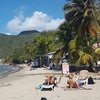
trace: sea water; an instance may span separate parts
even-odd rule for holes
[[[0,76],[6,74],[14,72],[18,70],[18,67],[15,67],[10,65],[0,64]]]

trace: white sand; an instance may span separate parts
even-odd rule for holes
[[[36,90],[35,87],[36,87],[41,83],[42,83],[45,78],[43,74],[46,73],[62,73],[60,72],[54,71],[50,71],[42,68],[40,69],[29,71],[29,69],[30,68],[26,67],[25,68],[18,72],[11,74],[8,76],[2,79],[0,79],[0,100],[42,100],[39,98],[44,97],[48,98],[46,99],[49,100],[100,100],[100,80],[95,80],[96,84],[92,85],[88,85],[85,87],[92,88],[92,90],[71,90],[63,91],[65,90],[60,87],[65,86],[66,86],[66,77],[62,77],[62,79],[59,85],[53,90],[55,91],[44,91]],[[56,76],[59,80],[59,75],[57,75]],[[40,74],[42,75],[37,75]]]

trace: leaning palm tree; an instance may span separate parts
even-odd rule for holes
[[[91,54],[93,53],[93,47],[92,49],[93,42],[94,44],[97,40],[97,35],[100,34],[100,27],[97,20],[96,21],[95,15],[96,11],[97,11],[95,6],[95,2],[98,0],[72,0],[72,3],[66,4],[65,3],[64,9],[65,17],[65,21],[59,28],[60,31],[58,33],[59,38],[58,39],[63,45],[62,44],[62,49],[59,50],[59,52],[63,52],[61,54],[65,53],[64,54],[68,53],[69,55],[69,59],[73,60],[75,64],[75,61],[78,62],[80,61],[81,62],[87,63],[84,58],[90,58],[88,59],[87,59],[91,66],[91,62],[93,58]],[[86,56],[83,56],[84,55]]]
[[[97,20],[96,21],[95,14],[96,10],[97,12],[95,5],[95,1],[97,0],[73,0],[73,2],[65,5],[64,8],[65,14],[65,18],[67,23],[67,27],[71,28],[72,29],[71,33],[75,39],[77,36],[77,40],[73,42],[75,43],[73,44],[77,44],[77,43],[79,44],[75,46],[77,47],[75,49],[74,47],[74,52],[76,49],[76,51],[80,51],[80,50],[84,52],[84,53],[88,55],[85,55],[85,57],[82,55],[82,58],[86,58],[90,58],[90,56],[93,50],[92,51],[92,46],[93,42],[97,41],[97,35],[100,34],[100,27]],[[72,52],[73,50],[73,48],[72,50],[69,51]],[[90,63],[90,60],[87,61]],[[69,53],[71,54],[73,53],[71,53]],[[73,33],[75,34],[72,34]],[[80,59],[80,56],[79,57]]]
[[[92,35],[92,36],[96,36],[96,34],[100,32],[100,27],[96,19],[95,18],[95,14],[96,10],[95,3],[96,0],[73,0],[73,2],[65,5],[64,7],[65,17],[65,18],[68,23],[70,27],[73,27],[73,31],[80,36],[85,37],[83,38],[87,39],[87,36]]]

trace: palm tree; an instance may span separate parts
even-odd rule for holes
[[[73,31],[75,31],[75,33],[84,38],[87,40],[87,36],[96,36],[97,33],[100,32],[100,26],[98,24],[97,20],[95,18],[95,14],[96,10],[95,5],[94,6],[96,0],[73,0],[73,2],[68,4],[65,4],[64,9],[65,14],[65,18],[69,25],[69,26],[73,28]]]
[[[65,5],[64,7],[65,15],[66,22],[68,23],[68,27],[72,27],[72,31],[71,32],[75,31],[73,32],[76,34],[73,34],[76,39],[76,41],[74,41],[75,46],[76,44],[75,48],[72,49],[70,54],[72,54],[72,51],[76,52],[75,51],[79,52],[79,53],[76,53],[80,56],[78,56],[79,57],[78,61],[80,61],[79,59],[81,58],[81,62],[83,60],[84,63],[86,63],[86,58],[88,58],[87,60],[90,65],[91,65],[91,62],[93,58],[91,55],[93,51],[92,47],[93,41],[94,43],[97,39],[97,34],[100,33],[100,27],[95,17],[96,7],[95,9],[94,3],[95,5],[95,0],[73,0],[73,2]],[[80,54],[80,51],[84,53],[80,55]],[[76,58],[77,57],[72,57],[72,58]]]
[[[58,50],[57,48],[56,51],[54,55],[54,60],[58,61],[57,60],[59,61],[60,60],[62,59],[60,58],[66,55],[68,51],[68,47],[69,43],[72,38],[72,35],[69,33],[71,33],[71,29],[67,28],[67,23],[65,20],[59,27],[56,33],[56,39],[57,37],[55,44],[55,45],[59,44]]]
[[[95,1],[97,0],[73,0],[72,3],[67,4],[66,3],[64,7],[65,17],[65,21],[59,28],[60,31],[58,33],[59,38],[58,39],[63,45],[59,52],[66,53],[64,54],[68,53],[70,61],[74,61],[73,63],[86,63],[88,62],[92,66],[91,61],[93,61],[93,55],[92,57],[93,52],[93,48],[92,47],[93,43],[97,41],[97,34],[100,33],[100,27],[97,20],[96,21],[95,14],[96,10],[97,12],[95,5]]]

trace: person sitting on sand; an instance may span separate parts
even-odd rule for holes
[[[69,74],[68,78],[70,79],[67,80],[68,88],[79,88],[78,84],[76,82],[73,78],[74,77],[73,74]]]
[[[56,82],[57,78],[53,75],[55,74],[50,74],[52,75],[46,75],[46,78],[44,84],[50,84],[48,85],[54,84],[55,87],[57,84],[57,80]]]
[[[44,76],[46,77],[45,81],[37,87],[34,89],[47,90],[53,90],[55,85],[56,87],[57,85],[57,80],[56,82],[57,78],[53,75],[55,74],[52,74]]]
[[[82,89],[87,90],[91,90],[91,88],[86,88],[82,86],[85,84],[81,84],[81,85],[76,82],[73,77],[75,76],[73,74],[69,74],[68,78],[69,77],[68,81],[67,79],[68,88],[71,88]],[[66,89],[65,88],[65,90],[66,90]]]

